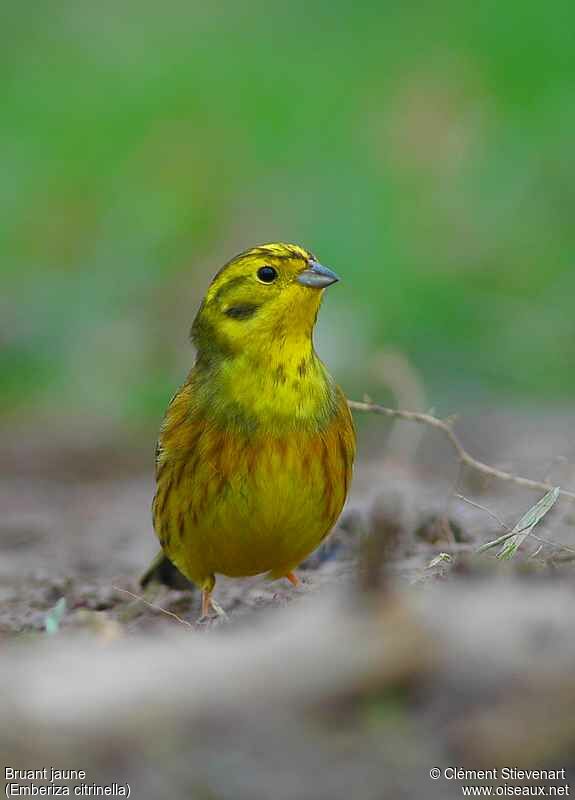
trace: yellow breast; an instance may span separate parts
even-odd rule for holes
[[[336,409],[324,426],[290,425],[290,429],[282,432],[267,428],[260,431],[222,425],[217,416],[190,414],[193,403],[193,390],[187,385],[173,401],[163,429],[158,467],[158,489],[154,503],[154,521],[157,534],[167,555],[184,574],[200,586],[210,585],[216,572],[237,577],[269,572],[271,577],[279,577],[291,571],[317,547],[333,526],[344,504],[351,476],[355,439],[350,415],[343,394],[336,389]]]

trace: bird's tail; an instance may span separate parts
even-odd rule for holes
[[[154,559],[148,568],[141,577],[139,583],[142,588],[146,587],[149,583],[156,582],[180,590],[184,590],[193,588],[193,584],[175,567],[161,550]]]

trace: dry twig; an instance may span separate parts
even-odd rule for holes
[[[551,484],[522,477],[490,466],[476,459],[468,453],[460,442],[453,430],[452,426],[449,421],[442,420],[430,414],[388,408],[375,403],[348,400],[348,405],[352,410],[379,414],[385,416],[427,425],[443,432],[455,451],[460,464],[464,464],[482,474],[490,476],[499,480],[510,482],[523,487],[535,490],[549,491],[554,488]],[[575,500],[575,492],[567,490],[559,489],[559,495]]]
[[[128,595],[134,599],[139,601],[154,610],[158,611],[175,619],[180,623],[188,627],[193,630],[195,630],[193,625],[189,622],[183,619],[176,614],[156,604],[150,602],[143,597],[123,588],[113,585],[112,588],[117,591]]]
[[[456,493],[454,497],[471,506],[486,513],[493,519],[503,528],[507,531],[511,531],[511,527],[506,523],[494,512],[492,510],[481,504],[468,498],[460,493]]]

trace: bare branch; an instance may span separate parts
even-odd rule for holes
[[[348,405],[352,410],[379,414],[385,416],[426,425],[442,431],[452,446],[460,463],[464,464],[482,474],[523,487],[535,490],[548,491],[554,488],[551,484],[522,477],[490,466],[476,459],[467,452],[455,434],[450,422],[442,420],[430,414],[388,408],[371,402],[364,402],[348,400]],[[559,491],[561,496],[575,500],[575,492],[561,489]]]

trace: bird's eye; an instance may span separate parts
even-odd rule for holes
[[[278,276],[278,272],[274,267],[268,266],[264,266],[258,269],[257,274],[258,279],[264,283],[270,283],[274,281]]]

